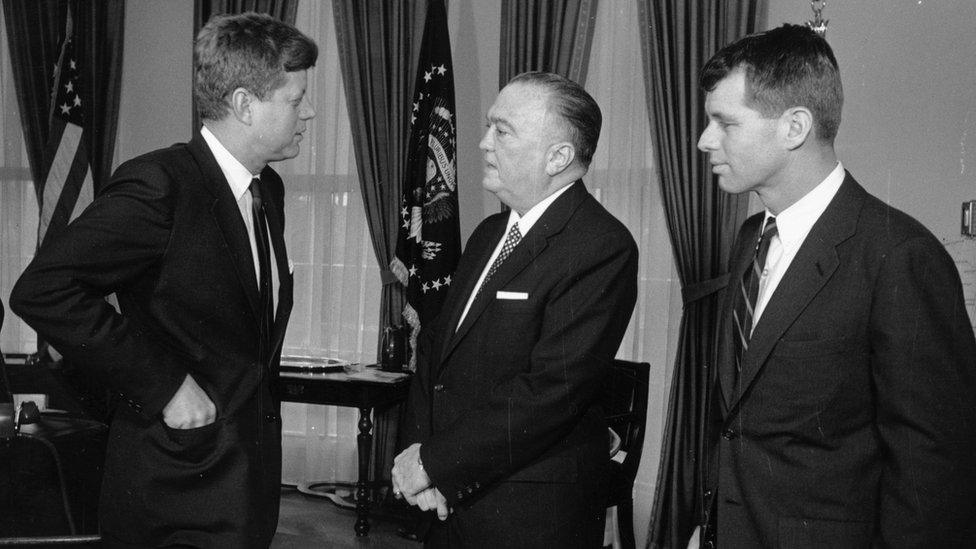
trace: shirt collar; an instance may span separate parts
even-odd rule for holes
[[[785,250],[791,250],[802,244],[807,235],[834,197],[844,180],[845,174],[842,164],[838,162],[836,166],[824,180],[799,200],[775,216],[778,236]],[[772,215],[767,208],[763,225]]]
[[[514,209],[510,209],[510,214],[506,229],[506,235],[511,226],[517,222],[519,226],[519,232],[524,237],[552,203],[560,196],[570,188],[573,184],[571,183],[561,188],[535,205],[521,217]]]
[[[233,193],[235,200],[239,201],[249,187],[251,180],[257,175],[252,175],[246,167],[231,154],[211,131],[204,125],[201,130],[201,135],[208,145]]]

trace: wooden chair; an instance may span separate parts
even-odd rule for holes
[[[620,453],[625,452],[622,462],[611,460],[608,507],[617,506],[617,523],[620,542],[625,549],[635,549],[633,517],[633,488],[641,457],[645,430],[650,364],[614,359],[609,376],[605,383],[602,401],[608,425],[621,438]]]

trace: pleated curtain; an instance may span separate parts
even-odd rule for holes
[[[707,157],[696,149],[697,140],[707,121],[703,106],[704,94],[698,87],[698,72],[705,62],[726,43],[765,28],[766,0],[639,0],[638,4],[647,105],[654,138],[667,223],[681,285],[684,304],[661,451],[654,501],[646,547],[685,547],[701,514],[699,462],[703,446],[703,419],[715,354],[718,322],[718,292],[725,284],[731,244],[747,210],[747,196],[732,196],[719,189],[707,163]]]

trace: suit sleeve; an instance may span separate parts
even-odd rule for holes
[[[432,481],[453,506],[457,503],[457,492],[497,481],[521,469],[569,434],[596,398],[609,362],[615,354],[625,331],[636,300],[637,248],[629,234],[624,231],[598,235],[586,241],[573,258],[572,275],[559,281],[548,295],[539,337],[531,351],[529,368],[525,372],[499,382],[492,390],[486,404],[462,415],[445,430],[436,432],[421,448],[421,458]]]
[[[434,330],[422,327],[418,340],[417,359],[416,370],[412,378],[405,412],[406,418],[402,423],[404,431],[401,436],[404,448],[416,442],[424,443],[430,434],[431,429],[430,374],[430,363],[431,349]],[[436,327],[442,319],[442,314],[434,323]]]
[[[946,547],[976,546],[976,399],[976,341],[965,308],[957,269],[940,245],[932,238],[913,238],[892,249],[882,267],[871,316],[872,372],[877,394],[877,427],[886,452],[880,491],[880,535],[885,546]]]
[[[182,361],[158,342],[158,337],[119,314],[104,298],[151,270],[165,252],[173,220],[173,185],[165,171],[157,165],[128,163],[121,166],[105,190],[57,239],[45,243],[15,285],[11,295],[11,308],[61,353],[89,368],[106,384],[149,418],[158,415],[181,384],[187,372]]]

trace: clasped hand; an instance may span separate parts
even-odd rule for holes
[[[410,505],[414,505],[423,511],[436,510],[439,520],[446,520],[452,510],[447,507],[446,499],[437,488],[431,485],[431,481],[423,467],[420,457],[420,443],[414,443],[394,458],[394,464],[391,474],[394,496],[403,497]]]

